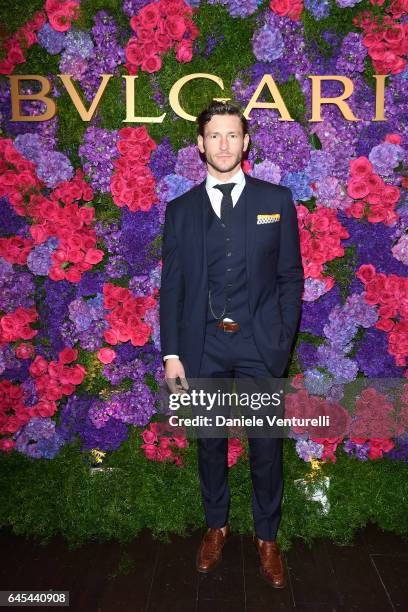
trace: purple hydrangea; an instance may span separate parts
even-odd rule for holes
[[[330,5],[329,0],[305,0],[304,5],[306,10],[310,11],[313,15],[316,20],[318,21],[325,18],[329,16],[330,12]]]
[[[53,29],[47,21],[39,31],[37,40],[39,45],[45,49],[49,54],[54,55],[61,53],[64,46],[65,38],[66,34],[63,32],[59,32]]]
[[[252,14],[257,10],[258,6],[258,0],[247,0],[243,3],[242,0],[207,0],[207,4],[220,4],[224,6],[228,11],[232,17],[238,17],[243,18],[247,17]]]
[[[312,197],[313,193],[312,189],[310,185],[311,180],[305,173],[301,172],[288,172],[284,177],[281,184],[291,189],[293,196],[294,200],[299,201],[307,201]]]
[[[252,39],[253,52],[256,58],[261,61],[270,62],[279,58],[282,56],[284,49],[284,43],[282,35],[280,31],[277,27],[270,27],[265,25],[255,32]]]
[[[16,438],[16,450],[32,458],[42,458],[53,459],[58,453],[64,443],[64,439],[56,430],[56,423],[50,418],[33,417],[19,432]]]
[[[117,148],[118,134],[117,130],[110,130],[94,127],[89,127],[85,132],[82,143],[79,148],[79,153],[85,173],[89,176],[91,184],[93,189],[105,193],[110,192],[110,183],[112,174],[114,169],[113,162],[119,155]]]
[[[403,159],[404,159],[405,153],[404,149],[399,145],[394,144],[387,142],[374,146],[369,155],[369,160],[373,165],[374,171],[381,175],[386,176],[390,175]]]
[[[207,174],[206,166],[201,159],[197,145],[190,145],[179,150],[177,154],[177,160],[175,166],[175,173],[195,183],[199,183],[205,179]]]
[[[30,253],[27,259],[27,266],[34,275],[39,276],[48,276],[48,271],[52,263],[51,256],[57,247],[58,245],[58,239],[54,238],[50,238],[44,243],[34,248]]]
[[[368,51],[367,47],[363,43],[363,35],[353,32],[351,32],[343,38],[340,54],[337,60],[336,66],[338,73],[349,76],[353,76],[356,72],[361,73],[365,71],[365,61]]]
[[[74,170],[68,158],[62,153],[54,151],[43,151],[39,156],[37,168],[37,176],[50,188],[55,188],[59,183],[71,180],[74,174]]]
[[[299,457],[305,461],[309,462],[313,459],[320,459],[322,456],[324,448],[324,445],[308,440],[301,439],[296,442],[296,451]]]
[[[274,163],[268,160],[264,160],[262,163],[254,164],[249,173],[252,176],[256,178],[276,184],[279,184],[281,179],[281,172],[279,167]]]

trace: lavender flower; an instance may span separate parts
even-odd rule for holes
[[[56,31],[52,28],[47,21],[38,33],[38,44],[46,50],[49,54],[54,55],[59,54],[62,50],[64,45],[65,37],[65,33]]]
[[[207,173],[206,168],[201,159],[197,145],[192,145],[183,148],[178,151],[176,164],[175,167],[175,172],[179,175],[184,177],[195,183],[199,183],[205,179]]]
[[[318,21],[325,18],[329,16],[330,12],[330,5],[328,0],[305,0],[305,9],[311,12],[316,20]]]
[[[253,51],[256,58],[261,61],[269,62],[282,56],[284,49],[284,43],[282,35],[278,28],[272,28],[267,25],[265,25],[255,32],[252,39]]]
[[[403,159],[405,154],[404,150],[401,146],[387,142],[386,142],[374,147],[369,154],[369,160],[373,165],[374,171],[384,176],[390,175]]]
[[[281,172],[279,167],[274,163],[268,160],[264,160],[264,161],[253,166],[249,173],[252,176],[256,178],[276,184],[279,184],[281,179]]]

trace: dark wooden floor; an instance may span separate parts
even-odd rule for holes
[[[195,554],[204,531],[198,531],[188,538],[172,537],[172,544],[162,544],[153,539],[149,533],[143,533],[130,544],[108,543],[90,543],[70,552],[61,539],[56,538],[46,547],[36,544],[32,540],[14,536],[7,531],[0,531],[0,589],[47,590],[70,590],[70,610],[89,612],[242,612],[292,611],[303,612],[382,612],[408,610],[408,542],[392,534],[383,532],[371,525],[357,534],[353,546],[338,547],[326,540],[317,540],[311,549],[299,540],[285,556],[289,577],[288,587],[280,592],[273,589],[259,577],[256,551],[250,537],[233,535],[224,549],[222,565],[211,575],[199,575],[195,570]]]

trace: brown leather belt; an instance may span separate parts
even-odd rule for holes
[[[240,330],[240,324],[235,322],[221,321],[217,322],[217,327],[221,329],[226,332],[236,332]]]

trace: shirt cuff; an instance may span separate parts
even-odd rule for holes
[[[164,362],[165,361],[170,358],[177,358],[178,360],[179,356],[178,355],[168,354],[170,355],[165,355],[163,358]]]

